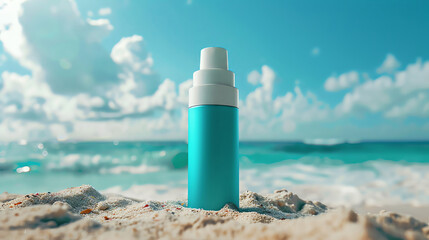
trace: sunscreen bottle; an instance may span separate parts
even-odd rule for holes
[[[239,207],[239,174],[238,151],[239,144],[238,119],[238,90],[235,86],[235,74],[228,70],[228,59],[226,49],[215,47],[201,49],[200,70],[193,73],[193,85],[189,91],[188,130],[188,206],[192,208],[201,208],[207,210],[218,210],[228,203],[232,203]]]

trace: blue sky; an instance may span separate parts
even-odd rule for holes
[[[253,140],[339,139],[350,140],[373,139],[429,139],[429,15],[429,2],[423,1],[322,1],[197,1],[66,1],[34,0],[30,2],[20,1],[8,1],[0,7],[4,14],[0,14],[0,106],[0,140],[7,141],[40,139],[79,140],[111,140],[186,139],[186,100],[192,74],[198,67],[200,49],[209,46],[220,46],[229,50],[230,69],[236,73],[237,86],[240,91],[240,135],[242,139]]]

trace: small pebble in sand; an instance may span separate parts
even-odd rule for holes
[[[59,206],[65,209],[69,210],[73,209],[72,208],[67,202],[57,201],[53,203],[53,206]]]
[[[92,209],[86,209],[84,210],[83,210],[79,213],[82,214],[88,214],[92,212]]]
[[[96,208],[100,210],[107,210],[110,206],[105,202],[100,202],[98,203]]]

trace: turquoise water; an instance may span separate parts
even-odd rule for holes
[[[299,142],[241,142],[240,147],[240,191],[249,190],[266,193],[282,187],[295,192],[306,198],[323,201],[332,205],[375,205],[404,203],[418,205],[429,205],[429,142],[379,142],[341,143],[330,145],[316,145]],[[69,187],[89,184],[100,190],[127,195],[133,197],[162,199],[186,198],[187,178],[187,144],[182,142],[63,142],[25,143],[0,144],[0,192],[28,193],[56,191]]]

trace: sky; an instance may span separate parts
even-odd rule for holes
[[[236,75],[236,86],[240,92],[240,140],[296,140],[349,141],[374,140],[429,140],[429,8],[429,1],[256,1],[146,0],[142,1],[82,0],[1,0],[0,5],[0,141],[123,141],[146,140],[187,140],[187,112],[188,90],[192,85],[192,74],[199,68],[199,55],[202,48],[214,46],[227,48],[229,56],[229,67]]]

